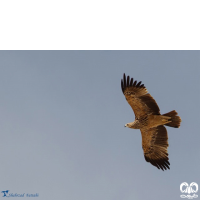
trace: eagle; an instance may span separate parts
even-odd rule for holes
[[[168,135],[165,126],[168,126],[176,128],[180,128],[181,119],[178,115],[178,113],[174,110],[165,114],[161,115],[160,110],[156,102],[152,96],[148,92],[146,88],[142,82],[138,82],[132,78],[128,76],[126,77],[125,72],[121,81],[121,88],[124,95],[127,101],[131,107],[135,115],[135,121],[125,124],[125,127],[136,129],[140,129],[142,138],[142,146],[145,160],[153,165],[159,169],[165,170],[170,169],[170,165],[169,161],[167,147],[168,149]]]

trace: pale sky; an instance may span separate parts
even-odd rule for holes
[[[0,147],[1,166],[0,175],[0,191],[8,190],[13,193],[39,193],[39,197],[34,199],[49,200],[61,199],[76,200],[130,200],[181,199],[180,185],[183,181],[189,183],[194,182],[200,185],[200,134],[199,130],[200,110],[200,90],[199,81],[200,51],[0,51],[0,130],[1,134]],[[169,151],[170,170],[164,171],[158,169],[145,161],[142,149],[140,131],[127,128],[123,125],[134,120],[135,116],[122,93],[120,84],[124,73],[143,83],[156,101],[162,114],[175,109],[183,120],[179,129],[167,127],[169,142]],[[1,193],[0,198],[4,195]]]

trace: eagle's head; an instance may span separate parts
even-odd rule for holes
[[[129,123],[128,123],[123,126],[125,127],[130,127]]]
[[[139,125],[139,121],[137,120],[133,121],[135,122],[131,122],[124,125],[124,127],[126,127],[134,129],[139,129],[140,128]]]

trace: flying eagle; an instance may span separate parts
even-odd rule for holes
[[[162,115],[160,114],[160,110],[156,102],[153,98],[148,92],[145,86],[139,82],[138,83],[128,76],[127,75],[127,80],[125,73],[121,81],[121,85],[122,91],[126,99],[133,110],[135,115],[135,121],[125,124],[125,126],[134,129],[140,129],[142,137],[142,146],[144,154],[145,160],[155,166],[159,169],[165,170],[170,169],[169,164],[170,166],[167,150],[168,146],[168,138],[167,131],[164,125],[176,128],[179,128],[182,119],[178,116],[177,117],[178,113],[174,110]]]

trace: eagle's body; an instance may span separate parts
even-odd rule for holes
[[[163,126],[165,125],[177,128],[179,127],[181,122],[181,117],[177,116],[177,112],[174,110],[170,112],[163,115],[160,114],[160,110],[156,102],[153,98],[148,92],[146,88],[141,82],[137,83],[137,80],[133,82],[133,78],[128,77],[126,78],[125,73],[123,79],[121,82],[122,91],[126,99],[132,108],[135,114],[135,121],[130,123],[125,124],[125,126],[134,129],[140,129],[142,136],[142,145],[144,153],[145,160],[158,168],[163,170],[170,169],[169,166],[167,149],[168,145],[168,137],[166,128]]]
[[[170,122],[171,117],[164,116],[160,115],[144,115],[143,117],[142,115],[140,119],[137,119],[133,122],[127,124],[124,126],[134,129],[139,129],[148,128],[146,127],[150,128],[157,127],[157,126],[166,124]]]

